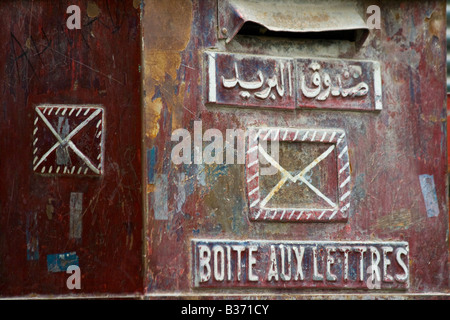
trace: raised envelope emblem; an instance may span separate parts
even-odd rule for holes
[[[65,175],[76,175],[80,176],[89,175],[101,176],[103,172],[104,146],[104,112],[103,108],[99,106],[83,105],[40,105],[35,107],[35,113],[32,148],[33,150],[33,171],[40,174]]]
[[[309,222],[326,222],[347,221],[350,204],[351,192],[350,183],[351,179],[349,158],[345,132],[340,129],[306,129],[284,128],[252,128],[250,133],[246,161],[246,174],[247,193],[249,204],[249,219],[260,221]],[[278,160],[271,155],[269,151],[262,147],[262,142],[275,141],[279,142]],[[276,173],[271,175],[261,174],[263,160],[275,168]]]

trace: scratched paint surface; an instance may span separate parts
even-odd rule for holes
[[[371,30],[366,42],[359,48],[345,40],[281,39],[238,34],[228,44],[218,38],[216,1],[181,1],[146,1],[143,18],[144,36],[144,66],[145,149],[158,149],[156,158],[151,158],[148,176],[167,175],[167,220],[158,220],[161,203],[153,204],[156,185],[148,181],[146,192],[146,292],[211,293],[219,294],[248,292],[227,287],[221,280],[221,265],[217,265],[219,282],[204,282],[209,288],[195,287],[194,277],[199,274],[193,242],[207,239],[211,245],[211,272],[214,273],[214,244],[221,243],[224,247],[243,244],[249,239],[278,245],[292,241],[353,241],[363,246],[369,242],[399,241],[408,243],[409,288],[402,287],[403,292],[435,292],[448,290],[448,217],[446,185],[445,86],[445,2],[422,2],[378,1],[381,11],[381,30]],[[288,135],[292,140],[296,131],[313,128],[341,130],[345,133],[349,163],[346,167],[350,176],[338,182],[339,187],[321,192],[331,200],[341,184],[349,189],[340,195],[349,205],[346,218],[331,222],[279,221],[284,211],[277,212],[273,221],[251,220],[251,192],[246,181],[250,178],[245,164],[172,164],[169,152],[176,143],[170,140],[172,131],[179,128],[188,129],[194,142],[194,121],[202,121],[202,133],[211,128],[219,129],[225,138],[226,129],[273,128],[290,128]],[[263,87],[253,90],[252,84],[259,84],[258,67],[267,82],[273,67],[260,61],[285,61],[308,57],[324,61],[322,67],[334,75],[340,74],[331,62],[341,59],[378,62],[381,73],[381,97],[370,101],[370,112],[358,110],[344,111],[348,107],[339,96],[333,97],[333,110],[318,108],[312,110],[287,102],[282,109],[274,101],[281,100],[275,84],[272,89],[274,99],[266,101],[268,108],[258,108],[257,98],[248,95],[249,107],[245,106],[237,88],[217,87],[216,103],[204,103],[210,100],[208,87],[210,75],[207,52],[221,52],[241,57],[258,56],[259,62],[251,63],[251,58],[238,65],[238,73],[251,94],[262,91]],[[439,215],[428,217],[418,176],[424,174],[433,175]],[[226,66],[226,85],[232,86],[235,80],[234,63]],[[317,145],[312,145],[305,163],[325,152]],[[256,255],[255,267],[268,259],[268,249]],[[263,187],[268,189],[281,180],[281,176],[266,181]],[[277,295],[277,285],[259,289],[265,293]],[[288,290],[290,294],[306,292],[294,285]],[[296,163],[280,159],[287,168],[294,168]],[[299,196],[292,204],[301,205],[307,200]],[[284,145],[286,153],[301,152],[300,146],[289,151]],[[322,294],[329,286],[325,285],[313,292]],[[366,8],[374,1],[361,1],[361,7]],[[372,110],[380,101],[382,110]],[[283,202],[287,195],[281,195],[277,200]],[[226,90],[237,90],[233,97]],[[285,67],[285,85],[289,71]],[[319,180],[310,183],[321,187]],[[383,284],[381,291],[391,290]],[[334,150],[329,156],[338,157]],[[221,250],[215,253],[221,258]],[[248,259],[242,264],[248,267]]]
[[[139,76],[140,54],[140,36],[139,7],[134,7],[134,1],[83,1],[70,1],[81,8],[81,30],[67,30],[66,25],[68,3],[60,1],[2,1],[0,5],[3,26],[0,32],[1,90],[0,143],[1,156],[0,175],[5,182],[0,187],[0,295],[54,294],[121,293],[141,291],[141,241],[142,219],[141,211],[140,88]],[[75,252],[81,275],[81,290],[69,290],[66,286],[67,275],[61,263],[75,263],[73,259],[61,261],[55,255]],[[35,168],[34,158],[41,159],[55,145],[55,149]],[[38,110],[47,118],[48,124],[37,114]],[[52,134],[49,123],[61,140]],[[77,127],[94,114],[83,127]],[[59,106],[51,110],[43,106]],[[70,135],[77,128],[77,133]]]

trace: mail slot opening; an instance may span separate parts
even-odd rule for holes
[[[271,0],[223,0],[218,2],[218,20],[219,24],[218,39],[225,39],[227,44],[237,35],[268,36],[276,37],[343,40],[349,40],[359,45],[364,42],[369,33],[365,20],[365,12],[359,1],[345,0],[330,3],[329,1],[321,0],[300,2],[292,0],[281,1]]]
[[[366,36],[367,30],[365,29],[334,30],[327,31],[307,32],[278,31],[270,30],[262,25],[254,22],[248,21],[240,29],[236,35],[255,36],[273,37],[280,38],[303,39],[334,40],[344,40],[354,42],[360,41],[362,39]]]

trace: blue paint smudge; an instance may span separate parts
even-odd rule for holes
[[[68,252],[70,253],[53,254],[47,255],[47,267],[49,272],[65,272],[70,265],[74,265],[79,266],[79,259],[75,252]]]
[[[147,151],[147,157],[148,177],[148,183],[150,184],[154,184],[155,182],[155,168],[156,162],[157,148],[155,145],[152,149],[148,150]]]
[[[159,98],[163,97],[161,95],[160,87],[158,86],[155,87],[155,92],[151,99],[152,101],[152,102],[158,98]]]
[[[434,177],[431,175],[424,175],[419,176],[420,183],[423,196],[428,217],[435,217],[439,215],[439,209],[434,180]]]

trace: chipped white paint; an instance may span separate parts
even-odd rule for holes
[[[347,164],[346,162],[342,168],[340,168],[339,173],[339,174],[343,173],[346,169],[348,169],[350,163],[348,161]]]
[[[341,183],[340,188],[342,188],[347,185],[350,181],[350,176],[349,176],[344,180],[345,181]]]
[[[209,88],[209,101],[213,103],[216,102],[216,69],[215,54],[213,53],[208,53],[208,64]]]
[[[254,175],[247,179],[247,183],[253,180],[260,175],[259,174],[258,172],[254,174]]]

